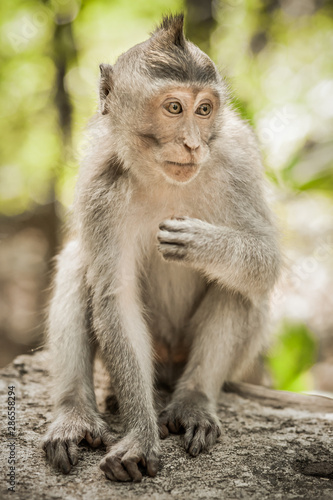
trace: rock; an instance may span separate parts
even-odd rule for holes
[[[109,482],[99,468],[99,463],[104,453],[103,449],[91,450],[85,443],[81,443],[79,463],[67,477],[51,469],[45,460],[44,453],[40,446],[40,440],[51,420],[52,404],[47,371],[48,361],[46,353],[42,352],[29,356],[20,356],[9,366],[1,370],[1,403],[4,410],[1,428],[2,449],[1,462],[0,497],[20,500],[67,499],[101,500],[136,499],[164,500],[169,499],[310,499],[333,499],[333,469],[332,440],[333,400],[317,397],[292,395],[245,384],[231,384],[227,390],[234,392],[221,392],[219,404],[219,415],[223,423],[224,432],[219,442],[211,451],[191,459],[181,447],[181,437],[173,436],[162,442],[163,455],[161,469],[156,478],[144,477],[141,484]],[[7,426],[8,386],[15,394],[15,430],[12,437],[8,433]],[[98,376],[96,382],[100,408],[105,411],[104,377]],[[115,433],[121,433],[121,418],[106,411],[105,415]],[[11,480],[15,491],[7,491]],[[15,458],[15,465],[7,463]]]

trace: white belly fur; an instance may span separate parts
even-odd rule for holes
[[[166,343],[171,346],[178,344],[183,337],[184,332],[184,328],[204,294],[206,287],[206,283],[203,277],[196,271],[181,264],[163,261],[157,250],[155,250],[147,261],[147,269],[145,269],[145,275],[142,280],[143,298],[147,315],[147,321],[153,336]]]
[[[206,290],[206,281],[199,272],[187,266],[173,262],[165,262],[157,250],[157,235],[159,223],[170,217],[186,215],[190,217],[200,217],[198,211],[197,198],[190,196],[186,201],[185,197],[186,192],[171,189],[166,198],[153,190],[143,193],[138,192],[133,196],[131,209],[132,213],[131,226],[126,232],[127,235],[132,235],[134,248],[137,248],[141,255],[141,285],[142,298],[147,321],[151,334],[158,340],[164,341],[171,347],[178,344],[183,336],[184,328]],[[199,207],[201,212],[205,212],[202,202]]]

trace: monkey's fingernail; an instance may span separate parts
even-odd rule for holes
[[[193,448],[191,451],[191,455],[193,456],[197,456],[198,452],[198,449],[197,448]]]
[[[178,432],[178,425],[171,421],[169,421],[168,426],[169,429],[172,433],[177,434]]]
[[[93,446],[94,440],[92,436],[89,431],[87,431],[84,437],[84,439],[88,442],[90,446]]]
[[[100,446],[102,442],[100,437],[96,437],[93,441],[91,445],[92,447],[96,448]]]
[[[150,460],[148,463],[147,469],[148,475],[152,477],[156,476],[157,473],[159,468],[159,460]]]
[[[69,474],[69,473],[71,470],[71,466],[68,460],[66,463],[62,463],[61,466],[61,471],[65,474]]]
[[[160,436],[161,439],[165,439],[169,434],[169,433],[168,429],[166,425],[162,424],[160,427],[160,428],[159,432]]]

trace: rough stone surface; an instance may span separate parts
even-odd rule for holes
[[[1,404],[3,411],[1,422],[1,458],[0,499],[58,499],[83,500],[142,499],[158,500],[181,499],[333,499],[333,471],[332,436],[333,412],[317,412],[315,406],[312,411],[293,408],[274,408],[259,402],[233,393],[220,393],[219,414],[224,426],[224,432],[219,442],[210,452],[195,458],[188,457],[181,445],[181,436],[172,436],[162,443],[163,456],[161,470],[156,478],[144,477],[141,484],[113,483],[106,479],[99,467],[99,462],[103,455],[103,449],[93,450],[83,443],[80,447],[80,462],[67,477],[51,469],[45,460],[44,453],[40,446],[40,439],[51,419],[52,405],[48,380],[46,354],[42,352],[31,356],[20,356],[9,366],[1,371]],[[8,491],[8,460],[10,452],[9,444],[14,440],[7,433],[7,386],[15,386],[16,404],[15,451],[15,492]],[[116,433],[121,431],[119,416],[106,413],[106,417]],[[97,393],[103,411],[103,396],[102,377],[97,382]]]

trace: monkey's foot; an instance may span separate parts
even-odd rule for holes
[[[142,479],[142,474],[138,466],[145,469],[148,475],[153,477],[157,474],[159,463],[159,445],[147,442],[143,444],[131,434],[129,434],[112,446],[110,450],[100,463],[100,467],[107,478],[113,481],[127,481],[140,482]]]
[[[160,436],[163,439],[169,435],[169,432],[177,434],[184,434],[184,446],[187,452],[192,456],[196,456],[203,451],[206,451],[214,445],[221,433],[221,424],[214,410],[210,406],[208,399],[205,395],[197,391],[192,391],[183,396],[177,396],[161,413],[159,418]]]
[[[107,446],[114,442],[114,438],[109,430],[108,426],[99,415],[89,416],[82,416],[73,412],[61,414],[51,425],[46,435],[43,440],[43,448],[46,453],[47,459],[54,468],[61,470],[64,474],[68,474],[73,466],[77,465],[79,452],[78,445],[85,438],[91,447],[95,448],[99,446],[103,443]]]

